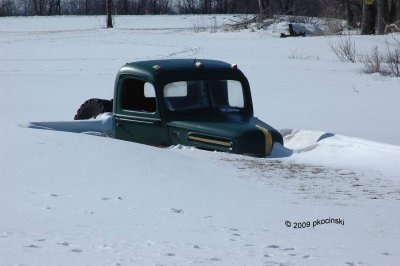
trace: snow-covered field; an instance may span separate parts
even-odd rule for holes
[[[0,265],[355,265],[397,265],[400,260],[400,78],[363,74],[363,64],[340,63],[329,50],[328,39],[335,37],[278,38],[282,28],[274,26],[267,31],[215,31],[215,25],[220,26],[235,18],[231,16],[131,16],[115,18],[115,29],[104,29],[104,17],[0,18],[0,112],[2,136],[0,140]],[[256,116],[282,131],[285,138],[285,147],[276,146],[270,158],[254,158],[179,147],[164,149],[84,134],[26,128],[30,121],[70,121],[80,104],[89,97],[112,98],[114,78],[118,70],[125,62],[159,58],[212,58],[237,63],[250,80]],[[359,54],[369,53],[375,45],[385,52],[387,39],[392,44],[392,37],[372,36],[352,36]],[[108,124],[106,114],[95,122],[100,126]],[[299,223],[307,228],[293,228]]]

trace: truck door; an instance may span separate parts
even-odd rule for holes
[[[126,140],[156,146],[169,146],[169,139],[167,129],[162,123],[159,111],[157,107],[157,101],[154,86],[150,83],[136,78],[128,77],[124,77],[119,81],[116,96],[116,112],[114,116],[115,136],[118,139]]]

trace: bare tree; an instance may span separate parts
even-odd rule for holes
[[[127,15],[128,13],[129,15],[129,5],[128,0],[123,0],[123,14]]]
[[[15,9],[15,3],[11,0],[3,0],[5,1],[0,1],[0,16],[9,16],[14,15]]]
[[[152,0],[151,3],[150,9],[152,13],[152,14],[156,14],[160,13],[158,11],[158,1],[156,0]]]
[[[388,1],[386,0],[377,0],[377,22],[376,20],[377,26],[377,34],[381,34],[380,35],[384,34],[385,29],[386,25],[388,22]]]
[[[356,27],[356,23],[355,19],[354,14],[351,8],[351,0],[344,0],[345,4],[346,14],[347,25],[350,27],[354,28]]]
[[[89,13],[89,0],[85,0],[85,15],[88,15]]]
[[[216,12],[222,14],[227,13],[227,8],[228,0],[216,0]]]
[[[397,21],[400,20],[400,0],[363,0],[363,9],[362,30],[362,34],[373,34],[375,33],[380,34],[384,34],[386,29],[388,25]]]
[[[389,9],[388,14],[388,22],[391,23],[395,22],[396,21],[400,20],[400,1],[398,0],[388,0],[388,5]]]
[[[61,13],[61,0],[49,0],[48,5],[48,15],[60,15]]]
[[[170,5],[170,0],[160,0],[160,13],[164,13],[166,14],[170,13],[170,8],[169,3]]]
[[[138,0],[137,5],[136,3],[136,7],[135,10],[136,8],[135,14],[143,14],[147,13],[147,11],[146,7],[148,3],[147,4],[147,0]]]
[[[179,8],[181,13],[189,13],[194,14],[199,13],[199,6],[197,1],[195,0],[181,0],[183,1],[179,1]]]
[[[289,15],[293,15],[294,13],[294,0],[279,0],[277,1],[278,7],[279,9],[282,14]]]
[[[44,15],[44,10],[45,0],[32,0],[33,2],[34,9],[35,15],[39,15],[40,16]]]
[[[262,16],[268,15],[267,14],[270,4],[270,1],[268,0],[258,0],[259,9],[261,17]]]
[[[112,17],[112,0],[107,0],[107,28],[113,28]]]
[[[363,7],[362,26],[361,33],[365,35],[375,34],[375,26],[376,18],[375,20],[376,14],[376,4],[375,0],[364,0],[363,3]]]

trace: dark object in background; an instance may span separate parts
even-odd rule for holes
[[[292,37],[298,37],[300,36],[305,37],[305,32],[300,31],[298,32],[294,31],[293,26],[293,24],[289,24],[289,35],[285,34],[286,33],[281,33],[281,38]]]

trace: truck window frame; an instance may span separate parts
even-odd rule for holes
[[[118,96],[117,94],[118,103],[117,101],[118,109],[123,113],[139,113],[144,115],[148,115],[155,116],[158,114],[158,107],[156,93],[156,89],[153,83],[145,79],[136,76],[128,75],[120,77],[118,85]],[[154,92],[154,97],[147,97],[145,94],[146,83],[151,84]],[[130,88],[126,88],[128,82],[133,84],[129,84]]]

